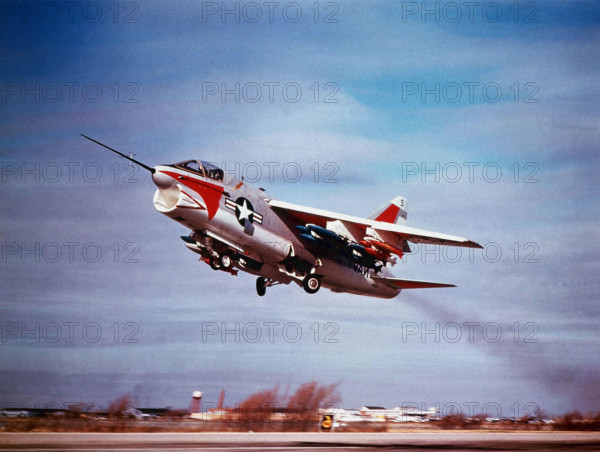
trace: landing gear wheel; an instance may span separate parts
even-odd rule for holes
[[[221,269],[220,260],[216,257],[213,256],[210,260],[209,264],[212,269],[215,270],[219,270]]]
[[[256,281],[256,288],[257,294],[261,297],[265,295],[266,291],[266,282],[265,278],[259,277]]]
[[[306,292],[310,294],[311,294],[317,293],[321,286],[321,282],[319,277],[314,275],[315,274],[309,274],[304,278],[303,283],[303,287]]]
[[[223,254],[220,258],[220,267],[225,270],[229,269],[231,266],[232,262],[231,257],[227,254]]]

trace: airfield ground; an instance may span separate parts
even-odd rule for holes
[[[521,450],[544,450],[548,451],[581,450],[600,450],[600,433],[572,432],[518,432],[439,431],[435,432],[405,433],[138,433],[4,433],[0,435],[0,451],[13,450],[32,452],[67,450],[72,451],[119,451],[156,450],[167,451],[218,450],[251,450],[286,451],[291,449],[320,451],[325,450],[345,451],[354,450],[413,450],[424,449],[433,450],[448,449],[468,451]]]

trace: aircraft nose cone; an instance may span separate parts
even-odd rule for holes
[[[156,185],[160,188],[167,188],[173,185],[174,180],[169,176],[157,170],[152,174],[152,178],[155,184]]]

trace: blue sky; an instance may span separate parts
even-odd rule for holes
[[[129,391],[142,405],[187,407],[192,390],[203,390],[206,401],[215,403],[224,387],[229,405],[276,383],[291,388],[313,379],[326,384],[339,381],[344,406],[419,404],[501,406],[504,416],[533,402],[548,412],[600,410],[598,351],[598,152],[598,4],[584,1],[520,2],[517,17],[514,2],[498,2],[502,16],[496,23],[493,9],[462,10],[460,20],[452,22],[450,3],[438,3],[441,17],[420,14],[421,2],[320,2],[317,22],[312,2],[281,3],[271,20],[264,4],[261,19],[253,23],[254,3],[239,1],[240,17],[202,14],[222,2],[118,2],[118,18],[113,2],[83,3],[70,13],[65,3],[35,2],[29,11],[5,1],[0,26],[2,65],[0,150],[2,227],[0,311],[2,327],[0,403],[26,405],[82,401],[102,405]],[[365,216],[399,193],[409,200],[409,225],[464,236],[486,245],[486,252],[455,258],[454,250],[419,250],[392,269],[397,276],[456,283],[457,289],[404,292],[392,302],[323,292],[311,297],[295,286],[272,288],[264,299],[256,298],[252,276],[215,273],[186,250],[178,236],[188,232],[152,209],[153,184],[146,175],[78,136],[82,132],[152,165],[196,158],[213,161],[247,177],[260,167],[257,183],[278,199]],[[255,343],[243,339],[257,323],[264,335]],[[302,177],[296,182],[283,167],[301,168]],[[303,334],[296,342],[286,335],[299,327]],[[242,336],[220,335],[222,326],[235,330]],[[212,337],[201,335],[216,324],[220,331]],[[455,324],[461,326],[462,338],[452,341]],[[272,342],[267,338],[269,324],[275,329]],[[303,16],[292,23],[299,6]],[[497,325],[503,335],[494,342]],[[467,339],[472,321],[474,338]]]

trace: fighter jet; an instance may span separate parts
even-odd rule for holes
[[[336,293],[346,293],[383,298],[394,298],[404,289],[454,287],[450,284],[395,278],[389,269],[405,254],[412,252],[409,243],[417,243],[476,248],[482,248],[479,244],[461,237],[407,227],[407,201],[402,197],[398,196],[366,218],[358,217],[290,203],[275,199],[262,188],[255,188],[241,180],[237,180],[212,163],[194,159],[166,165],[148,166],[133,158],[85,135],[81,136],[135,163],[151,173],[152,180],[157,187],[153,200],[155,209],[189,229],[189,235],[181,237],[185,246],[196,254],[215,271],[236,275],[241,270],[256,276],[256,291],[259,296],[265,295],[267,288],[274,285],[296,283],[310,294],[316,294],[322,286]]]

